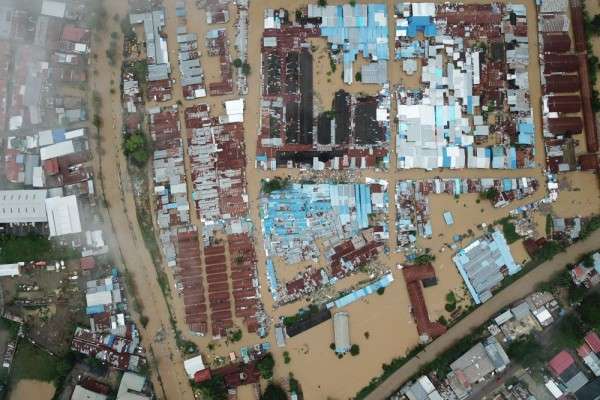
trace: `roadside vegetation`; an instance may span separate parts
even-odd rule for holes
[[[559,290],[566,290],[570,304],[575,306],[576,313],[569,314],[556,323],[551,329],[557,329],[550,345],[539,357],[552,357],[560,349],[567,347],[574,347],[580,344],[586,331],[593,328],[600,332],[600,293],[592,292],[588,294],[575,286],[570,278],[569,269],[574,266],[568,264],[565,269],[546,282],[540,284],[536,290],[549,291],[555,293]],[[423,366],[417,375],[435,373],[437,377],[442,378],[450,371],[449,365],[478,342],[485,337],[485,327],[482,325],[460,340],[440,355],[433,361]],[[426,346],[418,345],[407,352],[405,356],[396,357],[388,364],[382,366],[383,372],[379,376],[372,378],[369,384],[361,389],[356,395],[355,400],[364,399],[390,376],[418,354]],[[528,263],[529,268],[523,268],[524,272],[515,274],[519,276],[509,281],[514,282],[517,278],[546,261],[550,260],[557,253],[565,249],[556,242],[548,242],[549,246],[536,258]],[[534,344],[535,337],[521,339],[512,350],[513,353],[526,346],[532,346],[534,351],[540,343]],[[578,262],[589,262],[589,253],[578,259]],[[596,223],[590,223],[592,228],[588,234],[597,229]],[[533,357],[532,362],[537,361]],[[450,296],[446,298],[447,302]]]

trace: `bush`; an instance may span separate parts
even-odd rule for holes
[[[350,353],[352,356],[356,356],[360,354],[360,349],[359,345],[355,344],[353,344],[350,349]]]
[[[434,261],[435,260],[435,256],[428,254],[423,254],[418,256],[417,256],[414,261],[414,264],[417,265],[422,265],[430,263]]]
[[[288,351],[284,351],[283,354],[284,362],[285,364],[289,364],[291,362],[291,358],[289,353]]]
[[[256,363],[257,367],[260,372],[262,379],[271,379],[273,375],[273,371],[275,363],[274,359],[271,353],[268,354]]]
[[[456,310],[456,303],[446,303],[444,308],[445,308],[446,311],[450,313]]]
[[[355,76],[355,80],[358,82],[361,82],[362,80],[362,74],[359,70],[359,72],[356,72]]]
[[[229,340],[232,342],[239,342],[242,338],[242,331],[243,330],[239,329],[230,334]]]

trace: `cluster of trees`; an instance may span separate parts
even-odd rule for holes
[[[151,147],[144,132],[138,130],[133,133],[125,135],[123,145],[124,154],[136,165],[142,167],[144,166],[150,157],[151,153]]]
[[[247,62],[243,62],[240,58],[236,58],[233,62],[234,67],[239,68],[241,68],[241,72],[245,75],[249,75],[251,71],[251,67],[250,66]]]

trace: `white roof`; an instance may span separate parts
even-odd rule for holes
[[[81,224],[76,196],[74,195],[64,197],[55,197],[46,199],[46,210],[48,217],[48,221],[50,232],[50,237],[72,234],[81,232]]]
[[[225,103],[226,113],[228,117],[228,122],[243,122],[244,100],[240,98],[240,99],[236,100],[226,101]]]
[[[79,385],[78,384],[75,388],[71,397],[71,400],[103,400],[107,399],[107,395],[100,394],[86,389]]]
[[[553,380],[549,380],[549,381],[545,383],[545,386],[556,399],[560,398],[563,394],[563,393],[558,386]]]
[[[45,202],[47,195],[47,189],[37,189],[33,190],[0,190],[0,223],[31,223],[46,222],[48,219],[46,211]]]
[[[54,143],[53,135],[51,130],[43,130],[38,132],[38,145],[39,147],[46,146],[50,145]]]
[[[206,368],[203,362],[202,355],[197,356],[184,361],[184,368],[190,379],[193,379],[196,373],[197,372],[205,369]]]
[[[33,187],[37,187],[37,188],[46,186],[45,185],[45,183],[43,167],[39,166],[41,167],[33,167],[33,174],[32,181]]]
[[[20,271],[18,262],[13,264],[0,264],[0,277],[11,277],[15,276],[20,275]]]
[[[99,305],[108,305],[112,304],[112,290],[107,290],[105,291],[100,291],[92,293],[86,293],[86,301],[87,307],[91,307]]]
[[[125,372],[121,380],[117,395],[116,400],[141,400],[150,399],[149,397],[139,393],[142,391],[146,381],[146,378],[140,375],[130,372]]]
[[[436,15],[435,4],[436,3],[412,3],[412,12],[413,16],[432,16],[432,17]]]
[[[44,0],[42,4],[42,8],[41,13],[43,15],[55,17],[60,18],[64,18],[66,8],[66,4],[62,2],[48,0]]]
[[[72,141],[68,140],[70,141],[65,141],[47,146],[40,149],[40,157],[42,161],[62,156],[74,153],[75,149]]]
[[[65,138],[69,140],[70,139],[78,138],[79,137],[83,137],[85,134],[85,129],[83,128],[73,130],[65,132]]]

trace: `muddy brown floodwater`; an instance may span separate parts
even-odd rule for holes
[[[360,356],[337,358],[328,346],[333,340],[332,324],[327,322],[289,340],[285,348],[272,348],[276,360],[275,379],[286,379],[291,371],[299,381],[307,399],[346,399],[352,397],[375,376],[381,373],[381,365],[404,353],[418,343],[416,328],[409,311],[409,303],[403,278],[396,265],[405,262],[400,254],[393,253],[380,259],[393,271],[395,280],[382,296],[374,295],[344,308],[350,315],[350,334],[352,342],[360,345]],[[170,324],[167,303],[158,284],[153,262],[145,249],[135,213],[135,205],[124,157],[121,151],[121,109],[118,91],[119,69],[110,67],[103,55],[110,41],[105,38],[94,47],[99,59],[90,67],[99,72],[93,76],[92,85],[102,96],[104,126],[101,133],[101,151],[94,161],[98,178],[108,177],[100,189],[107,201],[113,233],[110,244],[121,251],[122,260],[136,283],[138,297],[151,321],[142,331],[145,346],[153,351],[160,382],[153,373],[153,381],[160,397],[171,399],[193,399],[182,365],[183,359],[177,348]],[[434,236],[430,240],[419,239],[419,246],[431,248],[436,257],[435,267],[440,283],[423,291],[433,320],[447,314],[444,309],[445,295],[452,289],[467,304],[471,301],[462,291],[462,281],[452,262],[450,250],[440,251],[454,234],[464,234],[470,229],[478,235],[477,225],[483,222],[490,223],[506,215],[510,209],[544,197],[544,187],[532,196],[503,209],[495,209],[487,202],[477,203],[477,195],[463,195],[458,200],[446,195],[430,195]],[[259,124],[261,54],[260,49],[264,8],[285,8],[292,12],[302,4],[296,0],[250,0],[248,62],[251,66],[244,124],[250,216],[256,227],[255,238],[262,298],[268,312],[275,318],[296,312],[304,301],[273,310],[266,280],[265,261],[258,211],[258,200],[261,178],[281,175],[299,176],[296,170],[262,171],[255,169],[256,141]],[[529,170],[396,171],[395,138],[393,134],[390,145],[390,169],[386,171],[361,171],[358,175],[361,181],[367,176],[388,180],[390,202],[388,220],[391,249],[395,248],[395,184],[398,179],[425,179],[437,176],[452,177],[509,177],[532,176],[544,183],[541,167],[544,162],[540,102],[532,101],[538,136],[536,142],[537,168]],[[319,49],[315,57],[315,91],[322,109],[330,109],[333,93],[342,88],[354,92],[377,92],[378,86],[358,84],[348,87],[341,82],[341,68],[328,76],[329,62],[323,38],[314,42]],[[579,208],[599,209],[598,189],[591,174],[569,173],[571,191],[564,191],[552,210],[561,217],[583,212]],[[235,12],[231,5],[232,17],[228,24],[206,26],[204,11],[195,9],[194,1],[188,1],[187,31],[199,33],[200,61],[209,83],[219,76],[216,58],[207,56],[203,37],[209,28],[227,27],[231,58],[237,57],[233,44]],[[211,338],[191,336],[183,323],[182,300],[176,297],[169,300],[177,320],[177,326],[186,338],[199,345],[209,362],[241,347],[260,342],[256,336],[245,333],[241,341],[231,346],[220,340],[212,351],[208,350]],[[541,97],[536,23],[533,0],[527,0],[530,48],[529,80],[532,100]],[[237,96],[212,96],[192,101],[182,100],[178,72],[174,72],[173,99],[160,105],[172,105],[179,99],[184,107],[200,103],[209,103],[215,116],[223,112],[222,102]],[[178,71],[175,29],[185,21],[175,18],[175,0],[164,0],[170,56],[173,71]],[[407,76],[401,72],[401,62],[394,61],[389,64],[389,78],[392,86],[401,82],[410,87],[418,86],[418,74]],[[120,0],[105,0],[109,14],[127,14],[127,2]],[[510,246],[519,262],[527,259],[521,243]],[[237,393],[241,400],[255,399],[253,388],[245,387]],[[451,227],[446,226],[442,218],[443,211],[452,211],[456,223]],[[390,33],[395,25],[393,14],[394,1],[387,0]],[[110,19],[108,31],[120,31],[118,25]],[[290,352],[291,363],[283,364],[283,351]],[[154,340],[157,332],[166,332],[165,339],[159,342]],[[517,290],[507,290],[505,296],[527,294]],[[116,94],[110,94],[111,79],[116,82]],[[343,286],[356,282],[364,277],[351,277]],[[329,0],[329,4],[344,4],[348,1]],[[386,385],[386,390],[401,381],[397,379]],[[274,332],[266,339],[275,345]],[[485,322],[484,314],[472,324]],[[200,226],[192,210],[192,223]],[[468,331],[454,331],[456,338]],[[390,55],[395,44],[390,36]],[[190,185],[189,164],[187,160],[188,180]],[[394,103],[391,116],[396,114]],[[393,122],[390,131],[396,132]],[[476,0],[467,2],[490,3]]]
[[[19,381],[15,387],[11,391],[9,400],[24,400],[28,399],[43,400],[51,400],[56,390],[52,383],[34,380],[24,379]]]

